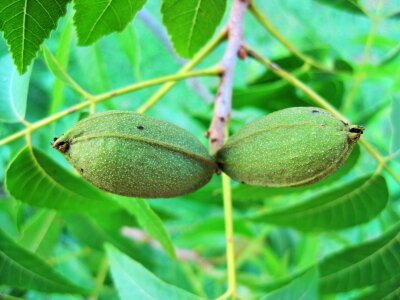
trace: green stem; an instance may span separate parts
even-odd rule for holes
[[[259,8],[255,4],[253,0],[248,8],[252,14],[261,25],[271,34],[294,55],[296,56],[308,64],[320,70],[332,72],[333,71],[319,63],[310,57],[304,54],[300,51],[283,36],[269,21],[261,12]]]
[[[236,274],[235,259],[234,236],[233,222],[232,205],[232,199],[230,179],[229,176],[222,172],[223,203],[224,205],[225,235],[226,239],[226,258],[227,264],[228,282],[228,286],[227,290],[224,294],[217,298],[219,300],[227,299],[229,297],[234,300],[236,297]],[[229,121],[225,125],[225,143],[228,137],[229,129]]]
[[[223,29],[216,38],[209,43],[188,62],[185,66],[181,68],[177,74],[183,74],[189,71],[195,67],[199,63],[211,52],[225,39],[227,35],[227,31]],[[164,85],[145,102],[138,110],[139,113],[143,113],[147,111],[151,107],[159,101],[163,95],[164,95],[178,82],[173,81],[167,83]]]
[[[107,93],[96,96],[84,102],[74,105],[67,109],[39,121],[31,124],[29,128],[24,129],[5,138],[0,141],[0,147],[38,129],[58,120],[70,114],[92,105],[102,102],[116,96],[122,95],[131,92],[170,81],[175,81],[197,76],[213,76],[219,75],[221,69],[217,68],[210,69],[188,72],[169,75],[130,85]]]
[[[107,100],[111,98],[135,91],[141,89],[160,84],[166,82],[176,82],[180,80],[192,77],[205,76],[215,76],[220,74],[222,70],[218,67],[207,69],[202,70],[187,72],[189,71],[182,72],[153,79],[118,89],[99,95],[94,97],[94,101],[96,104],[103,101]],[[149,99],[145,104],[149,109],[154,103]],[[144,112],[139,109],[139,112]]]
[[[232,299],[235,299],[236,295],[236,276],[235,261],[234,238],[233,224],[232,211],[232,201],[231,190],[230,179],[227,175],[223,173],[222,176],[223,196],[224,206],[225,232],[226,230],[226,252],[227,260],[228,282],[228,290]]]
[[[92,295],[87,299],[91,300],[97,300],[99,296],[105,280],[107,274],[109,269],[109,266],[107,257],[104,257],[102,261],[101,262],[98,273],[95,280],[96,284],[96,288]]]
[[[266,58],[263,57],[253,50],[246,46],[245,48],[249,56],[260,62],[276,74],[288,82],[295,87],[299,89],[311,99],[315,103],[319,106],[329,111],[335,116],[343,121],[348,122],[347,118],[342,114],[326,100],[306,85],[301,81],[272,62]],[[370,145],[364,138],[360,140],[361,143],[377,162],[382,165],[385,170],[400,184],[400,176],[387,164],[385,160],[372,145]]]

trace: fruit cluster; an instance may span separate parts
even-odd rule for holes
[[[245,126],[229,139],[222,149],[213,157],[209,155],[207,149],[189,132],[170,123],[128,111],[111,111],[95,114],[79,122],[66,133],[53,142],[53,147],[61,152],[78,172],[87,180],[99,188],[109,192],[127,196],[149,198],[161,198],[174,197],[195,191],[207,183],[215,172],[221,170],[235,180],[249,185],[278,187],[297,186],[310,184],[329,176],[342,165],[365,129],[360,126],[352,126],[338,119],[323,109],[311,107],[294,107],[272,113]]]

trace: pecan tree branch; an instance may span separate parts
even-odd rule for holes
[[[221,80],[215,100],[213,118],[208,133],[210,140],[210,148],[212,153],[214,153],[220,149],[224,143],[225,137],[224,129],[227,122],[229,121],[231,112],[231,101],[234,73],[239,51],[242,45],[243,39],[243,32],[244,16],[247,9],[249,0],[234,0],[228,23],[228,38],[227,47],[223,57],[220,63],[222,69]]]

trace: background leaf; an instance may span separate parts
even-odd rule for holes
[[[399,284],[400,280],[400,276],[395,276],[397,277],[394,277],[390,280],[381,284],[376,285],[373,289],[373,290],[368,293],[362,294],[362,296],[356,299],[359,300],[394,300],[400,298],[400,286]]]
[[[286,285],[278,289],[266,296],[261,299],[263,300],[290,300],[294,299],[299,300],[314,300],[318,299],[318,272],[317,268],[312,268],[306,272],[302,275],[296,278]]]
[[[77,91],[74,83],[73,80],[68,74],[64,68],[62,63],[57,60],[55,56],[51,53],[49,49],[45,46],[44,48],[43,46],[43,52],[44,58],[48,68],[52,74],[56,77],[58,81],[56,82],[61,82],[66,85],[74,89]],[[54,104],[56,108],[60,105],[59,104],[55,104]],[[61,92],[57,92],[58,95]],[[57,103],[58,99],[55,102],[56,103]]]
[[[190,1],[168,0],[163,0],[163,4],[161,9],[163,16],[163,22],[170,36],[175,49],[180,56],[187,58],[192,57],[212,36],[216,28],[220,22],[224,14],[226,5],[226,0],[196,0]]]
[[[174,247],[172,242],[161,220],[145,200],[141,199],[132,199],[117,197],[115,199],[117,203],[118,203],[133,215],[135,216],[138,222],[143,229],[152,237],[158,241],[166,253],[172,258],[176,258]]]
[[[131,257],[147,264],[151,264],[151,259],[147,257],[147,253],[141,249],[130,239],[123,235],[122,231],[124,226],[132,225],[132,219],[125,213],[122,211],[106,214],[97,214],[95,218],[91,218],[86,216],[75,214],[65,214],[64,217],[69,231],[80,243],[98,251],[103,251],[104,247],[104,244],[108,243],[112,244],[119,249]],[[81,230],[83,226],[86,230]]]
[[[36,149],[26,147],[21,150],[10,164],[6,173],[6,187],[9,194],[18,200],[29,204],[33,206],[51,208],[59,210],[88,212],[93,211],[108,211],[118,208],[107,196],[82,179],[71,174],[55,163],[43,153]]]
[[[69,63],[69,61],[73,39],[72,17],[69,13],[66,21],[63,25],[62,29],[55,54],[55,59],[63,69],[67,71]],[[65,85],[64,81],[56,76],[52,90],[52,99],[51,104],[49,109],[49,113],[52,114],[56,113],[60,108],[64,100],[64,89]],[[43,47],[47,50],[47,47]],[[43,52],[46,54],[46,51]],[[46,62],[46,55],[45,60]]]
[[[391,152],[393,152],[400,151],[400,94],[396,94],[392,100],[391,111],[391,119],[392,131],[391,148]]]
[[[61,222],[56,218],[56,211],[42,210],[39,211],[28,220],[22,229],[21,237],[18,242],[26,249],[43,257],[50,257],[55,246],[58,241],[58,239],[61,229]]]
[[[8,54],[0,58],[0,121],[3,122],[15,123],[25,119],[26,107],[29,85],[32,67],[23,75],[19,75],[12,61],[11,55]]]
[[[119,295],[122,300],[135,299],[176,299],[189,300],[202,299],[185,291],[164,282],[159,279],[141,265],[134,261],[111,245],[106,246],[107,253],[110,263],[111,273],[116,286],[118,290]]]
[[[90,45],[103,36],[116,31],[122,31],[134,17],[147,0],[119,0],[101,1],[101,2],[94,0],[74,0],[74,10],[75,8],[74,22],[76,27],[78,38],[78,43],[81,45]]]
[[[87,293],[85,289],[74,285],[65,278],[53,270],[51,266],[48,265],[38,257],[22,248],[0,230],[0,283],[9,285],[16,288],[27,289],[33,289],[45,292],[70,293],[79,293],[77,294]]]
[[[333,7],[337,9],[343,10],[352,13],[361,14],[365,15],[360,5],[362,4],[357,0],[314,0]]]
[[[58,19],[66,13],[66,7],[69,0],[43,0],[37,1],[17,0],[10,1],[0,1],[0,30],[4,32],[4,37],[8,44],[19,73],[25,73],[29,64],[36,55],[41,45],[45,39],[49,37],[51,31],[57,27]]]
[[[382,236],[370,241],[347,249],[328,257],[320,262],[319,266],[320,274],[320,288],[323,293],[334,293],[347,291],[358,288],[387,281],[400,274],[400,261],[398,255],[400,252],[400,225],[398,223]]]
[[[385,179],[381,176],[371,175],[356,180],[344,186],[309,199],[303,203],[282,209],[278,211],[255,217],[255,220],[262,222],[268,222],[276,225],[293,227],[299,230],[306,231],[338,230],[366,222],[377,216],[383,210],[387,203],[388,199],[388,190]]]

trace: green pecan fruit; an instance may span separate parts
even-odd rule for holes
[[[233,179],[246,184],[257,186],[282,187],[307,185],[323,179],[333,173],[345,162],[364,130],[362,126],[352,126],[338,119],[328,112],[320,108],[310,107],[295,107],[277,111],[246,125],[233,135],[217,154],[217,162],[220,168]]]
[[[149,198],[162,198],[173,197],[192,192],[206,184],[210,179],[216,168],[216,164],[206,149],[195,137],[185,130],[170,123],[128,111],[110,111],[102,113],[98,113],[82,120],[62,136],[54,141],[53,147],[60,151],[80,174],[87,180],[100,189],[120,195]]]

